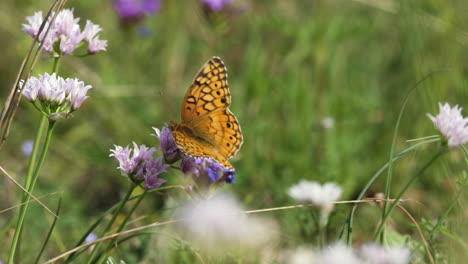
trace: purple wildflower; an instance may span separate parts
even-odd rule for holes
[[[212,10],[217,12],[218,11],[222,10],[226,5],[231,3],[233,1],[231,0],[199,0],[206,5]]]
[[[27,157],[29,157],[31,154],[33,149],[34,141],[35,140],[30,139],[25,141],[24,141],[21,147],[22,154]]]
[[[23,24],[22,30],[35,38],[39,33],[38,39],[42,44],[43,49],[48,52],[54,51],[61,54],[70,54],[85,40],[88,44],[88,50],[89,54],[93,54],[99,51],[106,49],[107,41],[99,39],[97,33],[101,30],[99,26],[95,25],[88,21],[85,28],[82,33],[78,23],[81,18],[75,18],[73,14],[74,9],[62,9],[57,15],[47,34],[47,38],[45,35],[52,19],[54,16],[54,12],[49,16],[44,28],[39,35],[40,26],[43,22],[42,11],[37,12],[32,16],[26,18],[28,24]],[[60,43],[58,50],[54,50],[54,45],[58,40]],[[89,27],[93,27],[93,31],[91,33]]]
[[[85,243],[89,243],[94,241],[98,239],[98,236],[97,235],[93,233],[89,233],[86,238],[85,241]]]
[[[159,139],[160,143],[160,148],[162,151],[166,161],[169,163],[172,163],[180,159],[182,155],[181,151],[180,151],[175,142],[171,131],[167,125],[163,126],[162,130],[156,129],[158,128],[153,128],[156,132],[155,136]]]
[[[192,158],[188,156],[185,156],[182,161],[180,165],[182,171],[186,176],[191,176],[194,181],[200,185],[210,185],[216,183],[220,183],[224,182],[229,183],[234,183],[234,178],[235,170],[229,170],[219,163],[208,158]]]
[[[165,172],[169,165],[164,163],[161,157],[155,160],[152,155],[157,150],[154,148],[149,148],[144,145],[139,146],[135,143],[133,143],[134,146],[132,150],[128,146],[124,148],[120,146],[115,145],[115,149],[109,150],[113,153],[109,155],[115,157],[119,163],[119,167],[116,167],[125,175],[137,184],[144,182],[144,188],[151,190],[160,187],[166,180],[159,178],[159,175]],[[133,150],[133,156],[130,155]]]
[[[156,12],[160,9],[160,0],[117,0],[113,2],[113,7],[121,19],[126,20],[132,20],[142,18],[147,15],[150,15]]]
[[[64,79],[55,73],[51,75],[47,73],[43,75],[39,75],[39,78],[35,77],[30,77],[25,83],[23,80],[19,83],[21,88],[24,84],[23,94],[27,100],[31,102],[42,112],[47,115],[58,113],[67,114],[77,110],[88,97],[86,94],[88,90],[92,88],[90,85],[86,85],[77,79],[69,79],[71,78]]]

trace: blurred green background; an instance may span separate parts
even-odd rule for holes
[[[116,168],[118,163],[108,155],[113,144],[126,145],[134,141],[138,144],[157,145],[151,126],[160,127],[171,120],[178,121],[182,99],[194,75],[211,56],[220,56],[228,68],[232,102],[231,110],[239,119],[244,136],[244,144],[232,162],[238,172],[235,184],[222,187],[232,192],[250,209],[290,205],[294,202],[287,194],[287,188],[302,179],[338,182],[344,189],[343,200],[354,199],[369,179],[388,159],[396,120],[404,99],[417,83],[428,76],[411,96],[398,133],[396,152],[410,146],[405,140],[437,134],[425,113],[438,113],[438,101],[467,107],[468,91],[468,4],[464,1],[428,0],[400,1],[385,0],[271,1],[234,1],[231,7],[218,13],[205,11],[199,1],[162,1],[160,11],[131,27],[123,27],[109,1],[71,0],[66,7],[72,8],[81,25],[88,19],[102,26],[101,39],[108,39],[108,51],[82,58],[66,56],[61,62],[60,74],[65,77],[76,77],[93,86],[90,97],[71,119],[61,121],[58,125],[35,192],[37,196],[60,190],[64,199],[61,217],[45,257],[52,257],[73,246],[92,220],[119,199],[126,189],[127,181]],[[405,196],[412,201],[407,206],[416,219],[433,221],[445,210],[460,188],[456,183],[467,169],[462,151],[456,150],[438,160]],[[1,0],[0,5],[0,42],[3,50],[0,62],[0,100],[4,100],[15,78],[21,62],[32,39],[20,29],[26,17],[41,9],[45,13],[53,2],[43,0],[27,1]],[[28,160],[21,152],[22,143],[34,137],[40,115],[24,99],[18,110],[9,138],[0,152],[0,164],[22,183]],[[467,238],[465,199],[464,194],[447,219],[447,230],[452,236],[440,235],[439,257],[454,261],[467,245],[459,241]],[[314,242],[310,225],[300,209],[269,213],[281,226],[281,248]],[[26,260],[39,248],[52,220],[39,205],[34,204],[28,213],[24,236],[32,239],[21,247]],[[393,195],[407,180],[437,149],[437,143],[422,148],[398,161],[394,168]],[[371,240],[380,215],[376,206],[365,205],[356,217],[355,237],[358,242]],[[0,214],[0,259],[6,259],[11,237],[10,219],[16,220],[16,210],[11,210]],[[152,214],[157,221],[165,213],[165,200],[177,192],[149,196],[137,214]],[[4,176],[1,182],[0,209],[19,204],[20,191]],[[331,241],[335,240],[350,206],[338,206],[329,228]],[[394,229],[417,239],[415,228],[403,214],[395,213]],[[52,69],[52,61],[43,55],[33,74],[41,74]],[[383,176],[368,192],[369,197],[384,190]],[[52,209],[56,206],[58,194],[44,200]],[[165,177],[176,183],[182,175],[172,172]],[[119,252],[136,261],[142,253]]]

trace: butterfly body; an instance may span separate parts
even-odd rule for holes
[[[229,169],[234,169],[227,159],[235,155],[240,148],[243,141],[242,134],[239,123],[236,118],[229,109],[231,102],[230,92],[228,87],[227,76],[227,72],[223,62],[217,57],[213,57],[205,64],[195,78],[187,92],[182,103],[181,112],[181,123],[170,122],[169,127],[171,128],[173,137],[177,145],[184,153],[193,157],[202,157],[211,158],[217,161]]]

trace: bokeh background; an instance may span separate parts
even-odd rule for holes
[[[108,50],[89,57],[66,57],[61,61],[60,74],[65,77],[76,77],[93,86],[90,97],[72,118],[59,122],[35,192],[37,196],[59,191],[64,199],[60,219],[45,257],[51,257],[72,247],[94,219],[118,200],[126,189],[127,181],[116,168],[118,163],[108,156],[113,145],[142,144],[158,146],[151,126],[160,127],[171,120],[179,121],[180,103],[194,75],[211,56],[220,56],[228,68],[232,102],[231,110],[239,119],[244,136],[244,144],[232,162],[238,172],[235,184],[222,187],[236,195],[248,209],[265,208],[294,204],[286,189],[302,179],[336,182],[344,188],[343,200],[354,199],[368,180],[388,159],[396,121],[404,99],[413,88],[418,87],[411,95],[398,132],[396,152],[409,146],[406,140],[437,134],[426,113],[438,113],[438,101],[468,107],[468,4],[463,1],[429,0],[400,1],[396,0],[235,1],[217,13],[197,0],[162,1],[159,11],[131,23],[122,21],[112,7],[112,1],[70,0],[66,7],[72,8],[81,25],[88,19],[102,26],[101,39],[108,40]],[[434,221],[443,213],[460,188],[457,182],[468,170],[462,151],[453,151],[434,164],[406,195],[410,212],[420,221]],[[3,102],[14,81],[21,62],[31,42],[31,37],[20,30],[25,18],[40,10],[46,12],[53,2],[43,0],[1,0],[0,5],[0,41],[3,52],[0,61],[0,98]],[[0,164],[22,183],[29,158],[22,153],[23,144],[34,137],[39,118],[38,112],[24,99],[20,104],[9,138],[0,152]],[[462,195],[446,222],[446,234],[441,234],[436,246],[441,258],[451,261],[466,258],[466,196]],[[279,247],[285,248],[313,242],[314,227],[303,211],[296,209],[269,213],[281,227]],[[437,143],[419,149],[395,163],[392,189],[397,192],[407,180],[438,148]],[[361,206],[355,222],[355,238],[358,243],[371,240],[380,215],[377,206]],[[24,235],[31,238],[44,237],[52,220],[39,205],[33,205],[28,213]],[[177,194],[173,191],[147,197],[138,214],[152,215],[150,220],[160,220],[169,215],[166,201]],[[11,210],[0,214],[0,259],[6,259],[17,211]],[[0,209],[19,203],[20,191],[7,178],[1,176]],[[404,215],[396,214],[392,225],[395,230],[417,240],[415,228]],[[329,228],[331,242],[336,238],[350,206],[338,206]],[[117,252],[128,260],[141,261],[147,257],[151,245],[143,252],[133,250],[138,247],[132,244]],[[31,239],[21,247],[26,260],[41,246],[41,239]],[[34,70],[34,75],[50,71],[53,61],[43,55]],[[367,196],[371,197],[384,190],[383,176],[371,188]],[[165,176],[176,184],[182,175],[174,171]],[[43,200],[54,209],[59,195]]]

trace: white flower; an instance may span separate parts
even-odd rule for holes
[[[88,51],[91,55],[97,52],[102,50],[106,50],[107,45],[107,41],[105,40],[101,40],[100,41],[98,33],[103,29],[98,25],[94,24],[90,21],[88,20],[85,27],[83,31],[83,36],[84,40],[88,42]]]
[[[333,118],[329,116],[324,117],[321,121],[321,126],[326,130],[332,129],[334,126],[335,122]]]
[[[60,41],[59,50],[55,50],[56,53],[68,54],[73,52],[84,39],[88,44],[88,50],[89,54],[93,54],[99,51],[106,49],[107,41],[99,39],[98,33],[102,30],[99,26],[94,24],[88,20],[82,33],[79,23],[80,18],[74,18],[73,9],[62,9],[57,15],[52,26],[49,27],[51,21],[55,14],[51,13],[46,22],[43,30],[39,35],[38,40],[42,42],[42,46],[45,51],[50,52],[54,51],[54,44],[58,41]],[[32,16],[26,18],[28,24],[23,24],[22,30],[35,38],[39,32],[40,27],[43,21],[42,12],[37,12]],[[48,29],[47,37],[45,39],[45,35]]]
[[[194,242],[200,247],[214,254],[226,252],[222,249],[232,249],[236,247],[241,247],[247,249],[251,249],[256,248],[267,243],[271,240],[274,233],[274,229],[269,221],[255,217],[246,215],[237,201],[233,197],[226,194],[218,193],[210,198],[197,201],[193,201],[186,205],[179,213],[183,221],[180,227],[189,237]]]
[[[73,9],[63,9],[58,13],[56,18],[54,22],[54,26],[58,33],[62,35],[68,35],[78,27],[78,31],[79,30],[79,26],[78,21],[79,23],[80,18],[74,18]]]
[[[410,262],[410,249],[403,247],[385,248],[380,245],[376,244],[369,244],[363,245],[360,249],[359,254],[363,260],[367,264],[406,264]]]
[[[41,25],[43,21],[42,15],[42,11],[38,11],[40,12],[36,12],[33,16],[26,17],[28,24],[25,24],[21,25],[23,26],[22,30],[34,37],[37,35]]]
[[[314,261],[317,257],[317,255],[312,248],[300,247],[295,250],[289,254],[287,263],[290,264],[309,264],[314,263]]]
[[[440,113],[435,117],[427,113],[428,116],[433,122],[436,128],[447,138],[449,147],[457,147],[468,142],[468,117],[463,117],[461,113],[462,108],[457,105],[454,107],[452,109],[448,103],[443,104],[439,103],[439,107]]]
[[[348,247],[341,243],[337,242],[326,247],[319,253],[318,257],[314,260],[313,264],[340,264],[344,263],[349,264],[362,264],[362,261],[357,257],[353,251],[353,249]]]
[[[319,182],[302,180],[297,184],[290,187],[288,193],[291,197],[300,202],[304,202],[309,201],[318,206],[323,207],[327,207],[330,211],[333,206],[331,203],[338,200],[342,193],[342,188],[334,183],[326,183],[322,185]]]

